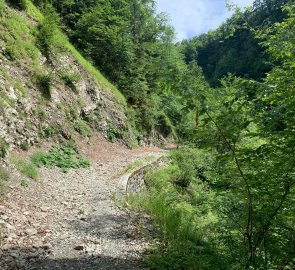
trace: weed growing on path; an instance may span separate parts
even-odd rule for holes
[[[74,150],[70,148],[66,147],[62,146],[64,147],[54,147],[47,153],[38,152],[34,153],[32,157],[32,161],[36,166],[41,167],[42,165],[46,167],[51,168],[55,166],[60,168],[64,173],[67,173],[71,168],[75,169],[80,168],[85,168],[90,166],[90,162],[81,155],[79,154]]]

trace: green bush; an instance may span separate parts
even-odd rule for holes
[[[26,0],[6,0],[9,5],[17,9],[21,10],[25,10],[26,8]]]
[[[49,126],[44,128],[43,128],[41,132],[41,136],[44,138],[51,138],[55,133],[55,132],[54,128],[53,128]]]
[[[51,98],[51,77],[49,75],[43,74],[38,74],[36,77],[36,83],[44,98],[49,99]]]
[[[74,124],[74,129],[82,135],[82,136],[87,137],[91,137],[92,135],[92,130],[87,123],[83,120],[80,120]]]
[[[37,152],[33,154],[32,158],[32,162],[38,167],[43,166],[50,168],[54,167],[54,166],[58,167],[65,173],[69,171],[70,169],[85,168],[90,166],[90,162],[83,157],[83,156],[79,154],[74,150],[70,148],[66,147],[54,147],[47,153]]]
[[[0,158],[4,158],[6,156],[7,152],[9,146],[4,139],[0,137]]]
[[[24,188],[28,188],[29,185],[27,181],[25,180],[21,180],[20,185],[20,186]]]
[[[111,142],[115,142],[117,139],[122,138],[122,134],[121,130],[118,129],[111,126],[107,129],[107,139]]]

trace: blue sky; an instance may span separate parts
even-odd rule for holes
[[[173,25],[176,31],[178,41],[187,38],[203,33],[216,28],[227,18],[232,14],[228,11],[226,7],[226,0],[157,0],[157,12],[164,12],[168,14],[171,20],[171,25]],[[252,4],[254,0],[231,0],[230,3],[234,3],[242,7],[248,6]]]

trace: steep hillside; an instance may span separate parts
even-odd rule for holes
[[[19,1],[25,5],[25,11],[14,3],[18,1],[10,1],[10,7],[2,0],[0,4],[0,60],[1,64],[0,77],[0,152],[3,157],[9,147],[19,147],[26,149],[35,144],[49,138],[59,141],[74,143],[75,138],[82,137],[89,138],[94,131],[101,131],[110,141],[123,140],[127,144],[131,144],[134,139],[128,126],[126,114],[126,103],[124,98],[118,90],[111,84],[86,60],[81,56],[60,31],[54,20],[48,16],[43,16],[30,1]]]

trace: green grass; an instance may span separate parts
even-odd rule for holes
[[[3,103],[7,103],[7,105],[9,105],[11,107],[15,107],[16,101],[10,98],[9,98],[5,92],[2,92],[2,90],[0,90],[0,99]]]
[[[9,182],[10,176],[9,178],[9,174],[1,165],[0,168],[0,200],[3,199],[4,196],[6,191],[8,180]]]
[[[6,47],[8,56],[12,59],[10,60],[21,59],[25,57],[29,57],[34,60],[35,66],[38,56],[38,50],[36,46],[35,38],[32,34],[32,29],[28,24],[26,19],[18,15],[18,13],[10,9],[2,18],[0,17],[1,22],[0,27],[0,31],[3,35],[4,40],[8,43]],[[65,35],[58,29],[56,39],[60,40],[63,45],[75,58],[84,69],[103,87],[105,92],[111,90],[110,93],[113,94],[118,103],[122,105],[127,105],[126,100],[123,94],[111,83],[87,60],[82,56],[74,46],[70,43]],[[26,12],[29,17],[39,23],[45,18],[36,6],[29,0],[24,0],[26,7]],[[2,2],[2,11],[4,6]],[[37,69],[36,65],[34,68]]]
[[[70,43],[65,35],[60,31],[59,32],[59,38],[62,40],[65,47],[76,59],[83,68],[103,87],[106,92],[109,88],[116,99],[120,104],[125,105],[127,104],[126,99],[122,93],[111,83],[103,76],[101,72],[92,65],[89,61],[85,59],[77,49]],[[27,8],[26,10],[28,15],[32,18],[39,22],[43,20],[44,17],[37,7],[34,6],[31,1],[27,0]]]
[[[152,217],[156,238],[160,240],[161,245],[150,251],[151,253],[146,263],[150,269],[173,269],[177,270],[188,269],[203,269],[205,270],[222,269],[218,263],[220,257],[214,253],[214,249],[210,245],[210,232],[217,222],[217,216],[213,211],[211,206],[215,197],[208,187],[196,178],[190,179],[188,187],[184,188],[178,184],[176,180],[185,177],[191,178],[193,167],[189,166],[183,166],[184,159],[189,153],[192,157],[190,162],[198,162],[193,157],[198,157],[197,154],[193,155],[192,151],[186,150],[181,153],[174,153],[171,158],[172,160],[166,167],[148,172],[145,179],[148,186],[148,191],[145,191],[138,195],[132,195],[127,198],[129,205],[133,206],[137,211],[142,211],[148,213]],[[212,268],[207,268],[208,264]]]
[[[0,0],[0,16],[3,16],[5,11],[5,0]]]
[[[124,170],[124,172],[130,173],[134,170],[143,166],[144,164],[144,162],[140,160],[137,160],[133,162],[127,166]]]
[[[38,168],[31,162],[29,162],[25,160],[19,159],[15,157],[11,156],[13,157],[10,157],[10,162],[15,165],[15,167],[19,172],[28,177],[35,180],[38,178]]]
[[[15,11],[11,9],[5,15],[0,18],[0,31],[3,38],[6,44],[4,53],[9,60],[13,61],[19,59],[23,60],[25,58],[27,62],[30,58],[35,61],[38,57],[38,51],[35,45],[35,40],[32,34],[32,29],[25,18],[22,17]]]
[[[82,136],[90,138],[92,135],[92,130],[87,123],[83,120],[81,120],[77,121],[74,125],[74,129],[82,135]]]
[[[154,159],[154,157],[152,156],[147,156],[145,159],[146,162],[152,162]]]
[[[120,104],[125,105],[127,104],[126,99],[122,93],[111,83],[102,75],[100,71],[95,68],[88,60],[86,60],[74,46],[66,40],[65,45],[66,47],[76,59],[85,70],[89,72],[96,81],[102,85],[105,89],[111,89],[115,97]]]
[[[23,85],[20,81],[16,81],[14,84],[14,88],[18,89],[21,95],[21,97],[27,97],[27,92]]]
[[[37,21],[41,21],[42,20],[44,16],[43,15],[40,11],[30,0],[26,0],[26,12],[30,18],[31,18]]]

